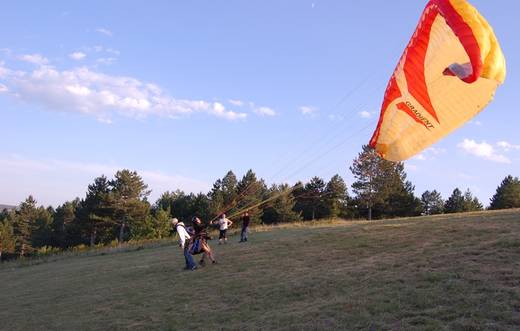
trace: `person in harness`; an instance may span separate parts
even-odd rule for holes
[[[205,261],[204,260],[207,255],[214,265],[217,263],[212,253],[212,250],[206,240],[211,239],[207,233],[206,227],[198,217],[193,217],[192,221],[194,233],[192,243],[190,249],[190,253],[194,255],[202,254],[201,260],[199,262],[200,265],[204,265]]]
[[[186,228],[183,222],[179,222],[177,218],[172,218],[171,223],[174,228],[179,236],[179,241],[178,239],[179,246],[183,251],[185,259],[186,267],[185,265],[185,270],[190,270],[194,271],[196,269],[196,265],[190,252],[189,246],[190,246],[191,237]]]

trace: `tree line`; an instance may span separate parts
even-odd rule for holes
[[[285,183],[268,185],[250,169],[240,180],[231,170],[214,184],[208,193],[186,193],[180,190],[164,192],[153,204],[148,199],[150,191],[140,176],[134,171],[120,170],[110,179],[103,175],[94,179],[88,187],[84,198],[68,201],[56,208],[39,206],[31,195],[15,209],[0,211],[0,260],[30,256],[82,246],[106,245],[115,242],[121,243],[129,240],[160,239],[171,235],[170,218],[175,217],[187,223],[196,215],[207,223],[222,213],[238,218],[242,212],[247,210],[252,216],[252,222],[258,224],[268,224],[336,218],[355,219],[376,219],[484,210],[482,203],[468,190],[463,192],[457,187],[446,201],[437,190],[427,191],[417,198],[413,184],[407,178],[403,163],[395,163],[380,159],[371,148],[365,146],[350,167],[355,179],[351,186],[353,195],[349,195],[348,186],[340,175],[335,175],[327,181],[319,177],[291,185]],[[490,209],[520,208],[520,179],[509,176],[502,181],[491,201]]]

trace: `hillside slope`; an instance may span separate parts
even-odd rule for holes
[[[520,322],[520,210],[371,222],[344,222],[313,226],[297,226],[252,233],[250,243],[240,245],[234,237],[229,245],[219,246],[212,242],[219,264],[207,266],[194,272],[183,271],[183,257],[178,247],[172,246],[153,248],[118,254],[66,258],[53,262],[23,267],[12,265],[0,268],[0,328],[8,330],[45,329],[295,329],[461,329],[518,329]]]
[[[0,205],[0,211],[1,211],[5,210],[3,209],[10,210],[17,208],[16,206],[1,204]]]

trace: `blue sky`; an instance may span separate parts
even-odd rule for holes
[[[166,190],[205,191],[231,168],[241,177],[249,167],[269,183],[306,180],[315,175],[328,179],[337,172],[350,184],[352,180],[348,167],[374,129],[386,84],[415,27],[426,2],[409,0],[379,1],[95,1],[4,2],[0,15],[0,115],[2,119],[0,146],[0,203],[17,204],[32,193],[40,203],[58,205],[77,196],[83,197],[88,184],[101,173],[111,177],[117,169],[127,168],[137,170],[153,190],[151,201]],[[508,76],[492,104],[474,120],[418,157],[406,162],[406,168],[419,196],[426,189],[437,189],[447,197],[455,187],[470,188],[486,205],[501,180],[508,174],[519,175],[520,143],[518,102],[520,53],[518,39],[520,2],[511,0],[497,2],[474,0],[474,4],[494,27],[507,59]]]

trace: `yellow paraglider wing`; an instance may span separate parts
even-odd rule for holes
[[[387,86],[379,121],[370,143],[383,158],[393,161],[400,161],[408,159],[458,128],[479,113],[491,101],[498,86],[504,82],[506,73],[505,59],[492,28],[476,9],[465,0],[431,0],[424,11],[417,28]]]

